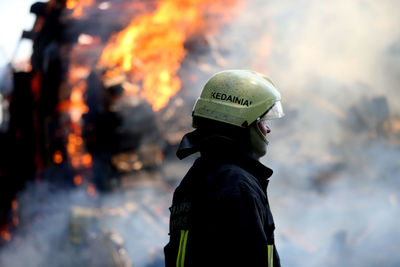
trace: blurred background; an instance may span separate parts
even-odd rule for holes
[[[206,0],[51,0],[47,2],[17,0],[0,3],[0,266],[164,266],[162,248],[168,241],[169,208],[173,191],[197,155],[181,161],[176,159],[175,151],[182,136],[191,130],[191,109],[204,84],[213,73],[226,69],[251,69],[270,75],[281,90],[286,117],[271,123],[269,153],[261,160],[275,171],[267,191],[276,223],[276,239],[283,266],[400,266],[400,232],[397,221],[400,217],[400,89],[400,2],[393,0],[282,1]]]

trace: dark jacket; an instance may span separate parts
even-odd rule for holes
[[[272,170],[263,165],[240,145],[228,139],[217,136],[213,136],[206,138],[198,138],[195,131],[185,136],[182,141],[177,153],[178,157],[182,158],[200,150],[201,156],[195,162],[175,191],[171,208],[170,227],[170,240],[164,249],[167,267],[174,266],[249,266],[254,267],[280,266],[279,257],[274,244],[274,222],[270,210],[266,192],[269,178],[272,174]]]

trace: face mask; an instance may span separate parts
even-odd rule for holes
[[[258,158],[260,158],[266,154],[267,148],[268,143],[269,143],[265,136],[263,135],[257,124],[258,123],[253,123],[250,127],[250,142],[251,152]]]

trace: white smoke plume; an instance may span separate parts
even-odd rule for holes
[[[379,123],[400,114],[399,96],[400,74],[400,30],[397,17],[400,7],[398,1],[295,1],[255,1],[248,4],[247,8],[224,35],[220,37],[224,45],[231,47],[227,62],[234,68],[252,68],[270,75],[280,88],[287,115],[280,121],[273,121],[269,152],[262,162],[276,170],[269,187],[270,201],[277,225],[276,236],[283,266],[399,266],[400,258],[395,252],[400,248],[397,242],[400,232],[396,226],[396,219],[399,215],[399,187],[400,167],[399,132],[379,134]]]
[[[30,184],[17,198],[19,205],[19,218],[20,224],[11,243],[3,247],[0,253],[0,266],[67,266],[151,266],[162,259],[162,247],[167,241],[168,224],[167,209],[170,198],[166,189],[143,186],[130,190],[114,192],[109,194],[98,194],[93,198],[88,195],[84,187],[66,190],[49,183]],[[122,264],[118,261],[119,257],[127,260]],[[112,243],[108,238],[111,234],[114,238]]]

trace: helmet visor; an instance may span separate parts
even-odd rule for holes
[[[277,101],[266,113],[266,114],[261,117],[260,120],[268,120],[282,118],[284,115],[283,109],[280,101]]]

